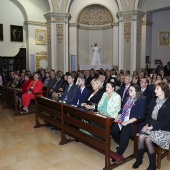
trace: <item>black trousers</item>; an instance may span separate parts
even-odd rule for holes
[[[125,151],[128,145],[130,136],[131,136],[132,129],[132,125],[130,124],[129,124],[125,126],[124,125],[120,131],[120,129],[117,123],[114,123],[112,127],[111,128],[111,135],[113,139],[119,146],[116,153],[121,154],[119,155],[123,155],[123,154]]]

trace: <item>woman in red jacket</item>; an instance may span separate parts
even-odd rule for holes
[[[31,80],[29,75],[27,73],[25,76],[25,79],[20,89],[19,88],[19,92],[17,94],[17,98],[18,96],[17,102],[19,99],[19,106],[21,109],[22,105],[22,101],[21,98],[22,100],[22,95],[27,92],[27,88],[30,83],[32,80]]]
[[[39,80],[40,76],[38,73],[35,73],[34,76],[34,80],[32,80],[27,88],[27,92],[22,95],[22,100],[23,106],[24,106],[22,111],[20,112],[23,113],[27,113],[28,111],[28,107],[30,103],[31,98],[32,99],[35,99],[35,94],[42,95],[42,93],[43,85],[41,81]]]

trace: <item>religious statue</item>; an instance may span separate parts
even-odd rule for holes
[[[95,42],[94,46],[91,46],[91,47],[93,51],[93,55],[91,65],[101,65],[100,60],[99,52],[101,49],[97,46],[97,42]]]

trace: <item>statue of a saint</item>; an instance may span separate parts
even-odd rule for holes
[[[93,51],[93,55],[91,65],[101,65],[100,60],[99,52],[101,49],[97,46],[97,42],[95,42],[94,46],[91,46]]]

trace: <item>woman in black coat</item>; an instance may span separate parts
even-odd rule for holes
[[[161,82],[156,85],[155,92],[157,98],[153,98],[150,103],[149,107],[149,111],[148,115],[146,119],[146,124],[143,128],[139,137],[138,148],[138,154],[136,162],[133,164],[132,168],[136,169],[137,168],[142,164],[143,155],[145,151],[145,144],[147,149],[150,163],[148,168],[146,169],[149,170],[156,170],[156,157],[154,143],[161,147],[165,149],[169,149],[170,141],[170,92],[168,84],[164,83],[165,82]]]

